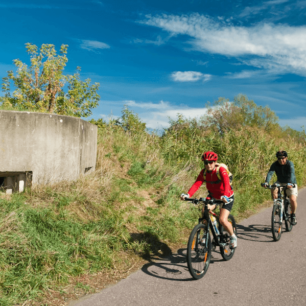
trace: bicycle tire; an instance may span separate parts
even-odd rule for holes
[[[291,217],[289,211],[289,207],[291,207],[291,205],[288,199],[287,198],[285,205],[285,210],[284,219],[285,223],[286,231],[290,232],[292,230],[293,226],[291,222]]]
[[[192,277],[197,280],[203,277],[206,273],[208,269],[210,263],[211,257],[211,240],[210,233],[206,225],[202,224],[197,224],[194,228],[191,233],[188,241],[187,250],[187,262],[189,271]],[[202,238],[205,238],[205,242],[207,239],[207,243],[202,243]]]
[[[226,246],[224,247],[220,246],[220,251],[222,258],[226,261],[230,260],[234,255],[235,251],[235,248],[231,248],[230,243],[230,234],[225,230],[221,224],[220,225],[220,230],[221,236],[223,241],[220,242],[226,243]],[[228,221],[232,224],[235,235],[237,236],[237,229],[236,222],[233,216],[231,215],[228,216]]]
[[[276,241],[280,240],[282,232],[282,226],[280,223],[280,211],[281,205],[279,204],[275,204],[277,205],[273,205],[273,207],[271,219],[272,235],[274,240]]]

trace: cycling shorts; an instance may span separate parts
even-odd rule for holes
[[[289,198],[292,195],[298,196],[298,187],[296,183],[294,188],[289,188],[286,190],[286,194]],[[285,183],[281,183],[277,181],[276,183],[279,184],[284,187],[284,186],[288,185]],[[277,188],[273,188],[272,191],[272,196],[274,191],[275,192],[277,193]],[[282,190],[284,188],[281,188],[281,192]],[[277,194],[276,195],[277,197]]]
[[[231,202],[227,204],[225,203],[221,204],[220,207],[221,209],[225,209],[229,211],[230,212],[231,212],[234,202],[234,196],[233,194],[230,198],[230,200],[232,200]]]

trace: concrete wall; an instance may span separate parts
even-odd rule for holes
[[[82,174],[91,172],[95,169],[97,146],[97,127],[90,123],[81,119],[72,117],[50,114],[10,111],[0,111],[0,177],[7,177],[12,176],[7,173],[32,173],[32,184],[45,184],[57,182],[65,180],[68,181],[76,180]]]

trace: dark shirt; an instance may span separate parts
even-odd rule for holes
[[[278,161],[274,162],[271,166],[266,178],[266,181],[268,184],[271,179],[274,172],[276,173],[277,177],[277,181],[281,183],[288,183],[297,184],[296,179],[294,167],[293,163],[290,161],[288,159],[285,165],[280,165]]]

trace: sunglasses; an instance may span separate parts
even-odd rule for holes
[[[278,158],[278,160],[281,160],[287,158],[285,157],[282,157]]]
[[[204,163],[205,165],[214,163],[214,161],[204,161]]]

